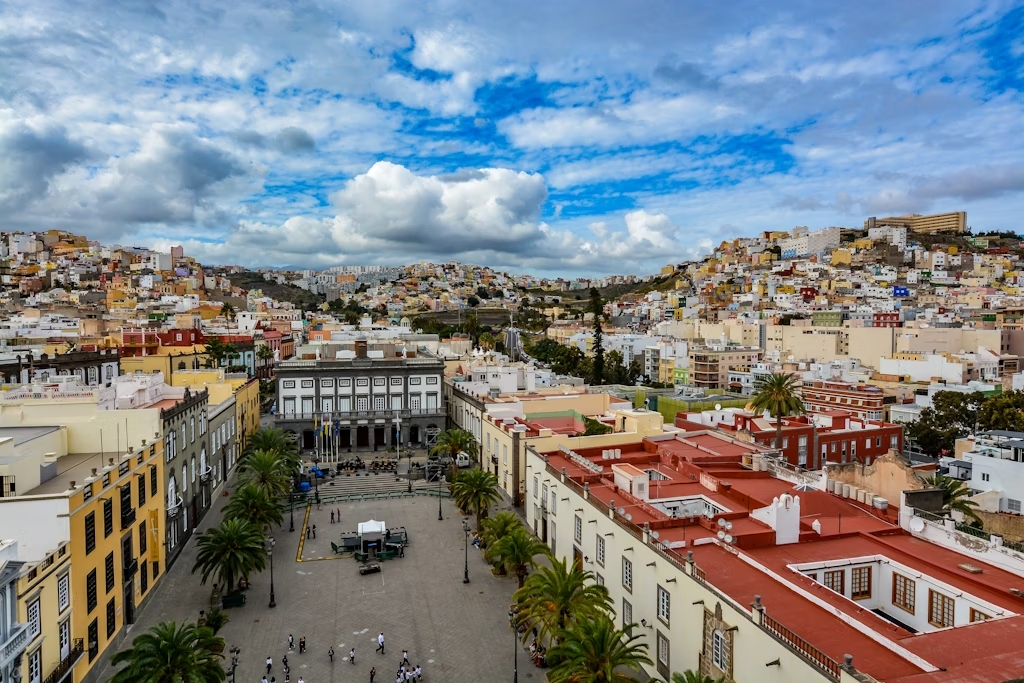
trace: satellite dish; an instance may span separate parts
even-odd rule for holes
[[[621,508],[618,508],[617,512],[619,515],[623,515],[625,512],[624,508],[620,507]]]
[[[724,539],[726,535],[724,531],[720,530],[717,533],[717,538],[718,536],[719,540],[724,540]]]
[[[722,408],[721,404],[720,403],[716,403],[715,406],[716,411],[720,411]]]
[[[734,540],[734,537],[730,534],[726,534],[724,539],[726,544],[732,544]]]
[[[727,521],[723,518],[719,518],[717,521],[717,525],[720,527],[724,527]]]
[[[653,531],[651,535],[652,535],[653,538],[658,539],[659,539],[660,535],[659,532],[655,531]]]
[[[733,527],[733,523],[731,521],[727,521],[725,527],[725,529],[731,531]]]
[[[920,533],[924,531],[925,527],[925,523],[922,519],[918,517],[914,517],[910,523],[911,530],[916,533]]]
[[[626,516],[627,521],[631,521],[632,519],[632,515],[627,513],[625,516]]]

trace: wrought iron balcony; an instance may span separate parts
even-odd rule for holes
[[[84,643],[82,638],[73,639],[71,648],[68,654],[46,678],[42,683],[61,683],[73,669],[83,655],[84,651]]]

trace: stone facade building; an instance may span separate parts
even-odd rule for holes
[[[210,462],[209,432],[207,428],[209,393],[205,390],[196,392],[186,389],[183,398],[170,407],[161,410],[162,432],[164,436],[164,454],[165,488],[167,495],[166,530],[167,564],[172,564],[199,521],[210,507],[213,471]]]

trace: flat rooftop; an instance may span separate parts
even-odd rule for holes
[[[61,429],[59,426],[14,426],[10,427],[0,427],[0,439],[13,438],[15,446],[19,446],[45,435],[57,432]]]
[[[56,460],[57,474],[52,478],[32,489],[21,493],[21,495],[46,495],[66,492],[70,488],[70,481],[80,484],[91,475],[92,468],[102,469],[105,463],[101,453],[80,453],[78,454],[70,454],[60,457]],[[114,454],[108,453],[106,457],[110,457]]]

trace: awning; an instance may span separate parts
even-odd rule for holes
[[[357,530],[360,535],[368,533],[378,533],[382,534],[386,533],[386,524],[384,521],[371,520],[358,524]]]

